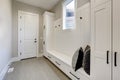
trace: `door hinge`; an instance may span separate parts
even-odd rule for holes
[[[44,24],[44,28],[45,30],[45,26]]]
[[[22,17],[23,16],[20,16],[20,20]]]
[[[21,39],[20,42],[21,43],[22,43]]]
[[[20,54],[21,55],[22,55],[21,51]]]
[[[20,31],[22,31],[22,28],[20,28]]]
[[[43,41],[44,46],[45,45],[45,41]]]

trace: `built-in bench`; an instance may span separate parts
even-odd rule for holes
[[[86,73],[83,68],[82,68],[75,72],[72,68],[72,56],[69,56],[59,52],[55,51],[51,50],[53,51],[49,51],[43,55],[47,58],[61,70],[69,77],[73,80],[90,80],[90,76],[87,74]]]

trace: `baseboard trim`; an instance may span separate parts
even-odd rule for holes
[[[11,59],[11,63],[14,62],[20,61],[20,58],[19,57],[15,57]]]
[[[3,69],[0,74],[0,80],[3,80],[11,64],[11,61],[9,61],[5,67]]]
[[[15,58],[11,58],[11,59],[3,69],[0,73],[0,80],[3,80],[10,66],[12,62],[20,61],[20,58],[18,57],[13,57]],[[43,57],[43,54],[41,54],[37,57]]]
[[[22,60],[18,57],[14,57],[11,59],[11,63],[14,62],[16,62]],[[41,53],[36,57],[43,57],[43,53]]]
[[[43,53],[41,53],[36,57],[43,57]]]

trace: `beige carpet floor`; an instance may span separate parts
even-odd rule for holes
[[[34,59],[29,59],[16,62],[12,63],[13,64],[9,67],[14,67],[14,71],[6,74],[6,76],[4,80],[70,80],[68,77],[57,68],[49,61],[45,58],[32,58]]]

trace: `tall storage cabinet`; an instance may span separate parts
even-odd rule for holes
[[[91,0],[91,31],[92,35],[91,40],[91,49],[92,47],[91,54],[91,75],[92,79],[90,80],[120,80],[120,75],[119,77],[120,71],[120,8],[119,10],[120,1],[118,0],[112,0],[114,1],[108,0]]]
[[[113,67],[113,80],[120,80],[120,0],[113,0],[113,55],[112,53],[113,61],[113,65],[112,63]]]
[[[94,74],[93,77],[94,75],[94,80],[111,80],[111,57],[110,59],[111,55],[111,2],[107,2],[107,3],[102,4],[92,8],[92,18],[91,16],[92,20],[91,19],[92,23],[92,32],[91,30],[92,34],[92,73]]]
[[[46,11],[43,15],[43,46],[44,54],[47,54],[47,51],[52,49],[53,47],[52,40],[53,42],[52,38],[53,40],[53,31],[54,27],[53,29],[54,19],[54,13],[48,12]]]

